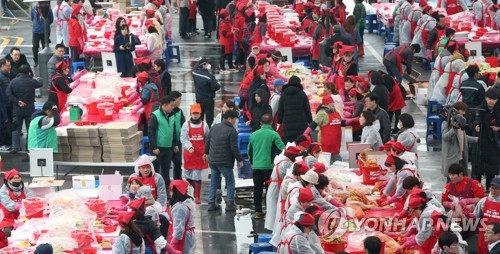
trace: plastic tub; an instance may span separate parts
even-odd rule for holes
[[[114,102],[114,110],[115,112],[119,112],[121,108],[122,109],[124,107],[123,102],[119,101],[118,102]]]
[[[23,254],[27,253],[27,250],[21,247],[13,246],[9,247],[6,247],[2,249],[2,253],[5,254]]]
[[[94,240],[93,239],[92,232],[86,229],[80,229],[78,230],[73,230],[71,233],[71,239],[75,239],[78,244],[78,248],[79,252],[83,251],[85,249],[90,248]]]
[[[97,217],[97,218],[101,218],[107,215],[108,205],[107,201],[99,199],[88,199],[85,204],[90,210],[96,213]]]
[[[490,64],[491,69],[492,68],[496,68],[499,67],[499,58],[497,57],[487,57],[486,59],[485,57],[485,62]]]
[[[363,184],[372,185],[374,185],[378,180],[379,182],[379,178],[382,174],[382,171],[380,167],[381,166],[377,166],[371,167],[373,166],[365,167],[367,166],[362,166]]]
[[[102,120],[111,120],[113,119],[114,109],[114,104],[108,102],[98,103],[97,107],[99,115],[99,118]]]
[[[83,250],[83,254],[96,254],[98,251],[98,249],[96,248],[87,248]]]
[[[26,217],[30,219],[35,218],[42,218],[45,207],[45,199],[38,197],[33,197],[31,198],[26,198],[22,200],[23,205],[25,209],[25,211]]]
[[[98,103],[98,101],[97,100],[93,100],[84,105],[87,107],[87,114],[90,115],[99,115],[99,112],[97,107]]]
[[[340,252],[345,250],[347,246],[347,242],[333,243],[328,243],[322,242],[321,244],[323,248],[324,251],[326,251],[334,253]]]

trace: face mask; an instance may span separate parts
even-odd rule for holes
[[[17,187],[21,186],[21,182],[12,182],[11,185],[15,187]]]
[[[403,127],[403,126],[400,121],[397,125],[398,129],[402,129]]]
[[[211,70],[211,64],[208,64],[206,69],[209,70]]]

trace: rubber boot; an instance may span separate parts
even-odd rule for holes
[[[201,204],[200,193],[201,195],[201,185],[202,185],[201,181],[193,181],[194,185],[194,189],[195,203],[197,204]]]
[[[364,46],[365,45],[361,44],[359,45],[358,46],[358,56],[360,57],[364,56],[365,52],[364,54]]]

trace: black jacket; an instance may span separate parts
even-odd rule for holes
[[[263,80],[258,77],[256,79],[255,77],[250,86],[248,93],[250,96],[254,96],[254,94],[258,89],[262,89],[268,94],[267,97],[270,98],[270,92],[265,80]],[[248,108],[251,109],[254,102],[253,98],[251,97],[249,98],[248,99]]]
[[[378,105],[387,112],[388,112],[388,107],[389,93],[386,86],[383,84],[378,84],[380,85],[375,85],[374,88],[371,93],[377,95],[378,99]]]
[[[197,64],[192,72],[192,76],[195,84],[196,96],[196,100],[199,101],[205,99],[213,99],[215,96],[215,92],[219,90],[221,86],[216,79],[214,75],[207,70],[203,68],[198,64]]]
[[[474,107],[472,108],[478,107],[481,105],[485,97],[485,92],[484,88],[478,81],[473,78],[469,78],[462,83],[460,87],[460,91],[462,95],[462,101],[468,105],[470,107]]]
[[[332,36],[332,37],[328,39],[326,43],[327,47],[324,49],[327,56],[331,57],[333,56],[332,49],[333,46],[335,42],[341,42],[345,45],[351,45],[351,43],[349,39],[345,37],[341,36],[341,34],[339,33],[337,33]]]
[[[134,220],[134,221],[136,225],[141,231],[144,236],[144,239],[146,247],[149,247],[153,245],[155,240],[162,236],[158,226],[156,224],[151,218],[150,216],[146,216],[144,219],[140,220]]]
[[[7,89],[7,95],[11,104],[13,105],[13,111],[15,115],[31,115],[34,111],[35,93],[35,89],[42,87],[43,85],[42,83],[34,79],[30,76],[28,74],[20,73],[16,78],[11,80],[9,87]],[[23,107],[19,107],[18,102],[22,101],[28,105]]]
[[[244,161],[238,147],[238,135],[236,130],[228,121],[224,121],[220,123],[215,125],[211,128],[208,136],[205,143],[205,154],[208,154],[208,160],[210,165],[218,166],[227,167],[233,168],[235,159],[239,162]]]
[[[10,77],[9,73],[7,73],[0,71],[0,87],[1,91],[0,92],[3,96],[3,99],[4,103],[9,104],[5,106],[10,106],[9,100],[8,99],[7,94],[6,92],[11,80],[10,81]]]
[[[171,77],[170,73],[166,70],[162,72],[160,76],[161,85],[162,85],[165,95],[170,95],[170,94],[172,90],[172,86]]]
[[[380,125],[380,129],[379,132],[381,136],[383,143],[385,143],[390,140],[391,128],[391,124],[388,113],[379,106],[379,107],[372,111],[374,114],[377,120],[379,120]]]
[[[6,60],[10,61],[11,65],[10,78],[13,79],[17,76],[19,67],[22,65],[28,65],[29,67],[29,64],[25,55],[23,54],[22,53],[18,62],[14,62],[10,54],[7,54],[5,58],[6,58]]]
[[[500,140],[499,142],[500,131],[495,132],[489,127],[494,126],[500,126],[500,104],[498,101],[495,105],[491,111],[487,106],[486,101],[484,99],[480,107],[486,111],[480,111],[481,119],[481,128],[479,134],[479,138],[481,162],[481,168],[483,174],[499,174],[500,170],[500,156],[498,156],[500,153]]]
[[[278,112],[278,123],[283,125],[283,137],[284,142],[292,141],[293,142],[295,138],[302,134],[304,131],[312,121],[312,116],[309,101],[307,96],[303,90],[301,85],[292,85],[288,84],[283,87],[283,91],[279,101]]]
[[[269,96],[268,92],[264,89],[263,88],[259,88],[253,93],[252,98],[252,105],[251,112],[252,118],[250,126],[251,126],[253,132],[259,129],[260,129],[260,121],[261,117],[265,114],[269,114],[272,115],[272,109],[270,105],[269,104]],[[261,103],[257,103],[255,99],[255,94],[258,94],[261,99]]]

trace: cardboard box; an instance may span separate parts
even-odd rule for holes
[[[37,177],[32,179],[32,183],[31,184],[25,183],[25,184],[35,195],[37,197],[45,198],[46,195],[52,193],[56,192],[56,188],[61,187],[63,186],[64,182],[64,180],[55,180],[55,177]]]
[[[73,176],[72,179],[73,189],[95,189],[96,187],[95,176],[93,175],[84,175],[80,176]]]
[[[377,164],[384,168],[388,169],[387,168],[385,165],[385,161],[387,157],[387,155],[385,151],[373,151],[371,152],[366,152],[367,158],[367,160],[372,159],[377,159]]]
[[[119,173],[112,175],[100,175],[99,178],[99,198],[105,200],[119,200],[119,199],[122,194],[122,190],[123,178]]]
[[[352,168],[357,168],[357,160],[358,156],[361,152],[367,148],[371,148],[371,144],[366,143],[352,142],[347,142],[346,144],[349,156],[349,167]]]

